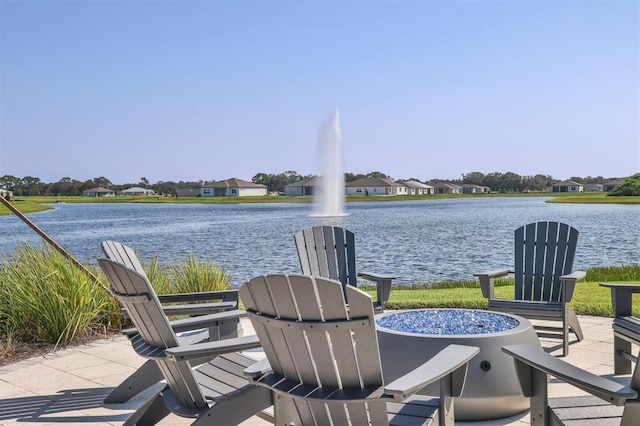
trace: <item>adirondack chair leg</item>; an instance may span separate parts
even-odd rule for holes
[[[392,279],[380,279],[377,283],[377,301],[383,304],[388,301],[390,294],[392,283]]]
[[[628,400],[625,404],[623,414],[621,421],[621,426],[633,426],[638,424],[638,418],[640,418],[640,401],[636,400],[632,401]]]
[[[631,372],[632,365],[630,360],[623,355],[626,354],[631,353],[632,348],[632,344],[628,341],[621,338],[617,336],[614,336],[614,374],[627,374]]]
[[[562,327],[561,333],[562,335],[562,357],[566,357],[569,352],[569,313],[565,306],[564,312],[563,310]]]
[[[162,391],[159,391],[143,405],[124,422],[124,426],[139,426],[154,425],[171,413],[164,402],[162,395]]]
[[[450,375],[440,380],[440,403],[438,413],[439,426],[452,426],[455,424],[453,399],[452,394],[452,378]]]
[[[271,391],[257,386],[248,392],[236,396],[219,404],[214,404],[205,414],[200,416],[191,426],[211,425],[222,426],[224,425],[235,426],[251,417],[256,413],[265,410],[273,404]]]
[[[273,421],[274,425],[278,426],[284,426],[292,424],[302,424],[301,418],[297,415],[297,411],[295,407],[293,402],[285,399],[278,395],[275,395],[273,402],[274,412],[274,417]]]
[[[134,396],[153,385],[164,379],[162,373],[158,367],[156,362],[152,360],[147,360],[144,364],[111,392],[104,400],[104,404],[124,403]]]
[[[578,341],[582,341],[584,337],[579,321],[575,313],[574,309],[570,306],[566,306],[568,318],[567,317],[569,327],[575,334],[578,340]]]
[[[522,367],[527,368],[531,371],[530,381],[531,379],[531,397],[530,420],[533,425],[551,425],[551,414],[548,405],[548,377],[546,373],[526,366]]]

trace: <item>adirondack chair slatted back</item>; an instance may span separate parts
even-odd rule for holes
[[[114,295],[123,305],[132,321],[138,330],[140,338],[148,345],[158,351],[178,346],[178,340],[169,323],[167,318],[162,311],[162,307],[146,276],[121,263],[107,259],[99,259],[98,263],[111,283],[111,288]],[[189,407],[206,408],[208,405],[199,387],[189,362],[174,362],[173,360],[155,359],[162,371],[169,387],[182,404]],[[134,338],[133,345],[137,344]]]
[[[124,244],[112,241],[103,241],[101,245],[103,252],[108,259],[118,262],[138,272],[144,273],[144,269],[137,256],[134,250]]]
[[[348,285],[349,311],[347,311],[341,282],[324,278],[299,275],[271,275],[252,279],[241,287],[240,295],[274,373],[303,386],[296,393],[343,391],[357,393],[379,388],[382,393],[383,380],[371,296]],[[298,424],[388,424],[386,404],[380,401],[340,404],[291,398],[290,404],[292,420]]]
[[[353,232],[340,227],[328,226],[316,226],[304,229],[295,234],[295,240],[302,271],[303,274],[324,277],[340,281],[344,285],[357,286],[357,279],[355,259],[355,238]]]
[[[559,302],[561,298],[561,291],[560,276],[571,273],[577,247],[578,231],[567,224],[555,222],[538,222],[525,225],[515,230],[515,300],[521,300]]]

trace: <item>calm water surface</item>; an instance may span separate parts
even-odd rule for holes
[[[362,271],[395,274],[398,282],[407,284],[439,281],[447,279],[473,279],[472,273],[512,267],[513,230],[521,225],[538,220],[556,220],[571,224],[580,231],[575,270],[595,266],[616,266],[640,262],[640,205],[607,205],[549,204],[539,197],[506,198],[451,199],[419,201],[348,203],[345,208],[349,216],[331,219],[310,217],[312,204],[241,204],[237,205],[187,204],[55,204],[53,210],[28,215],[32,221],[80,260],[93,262],[101,256],[100,242],[108,238],[132,246],[145,261],[157,254],[162,262],[175,262],[193,252],[196,256],[226,265],[236,285],[254,276],[267,273],[300,272],[293,238],[294,233],[307,226],[329,223],[347,227],[356,233],[358,269]],[[41,243],[41,238],[16,216],[0,216],[0,252],[11,256],[16,245],[23,241]]]

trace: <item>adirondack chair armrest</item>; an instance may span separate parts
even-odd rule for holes
[[[551,375],[592,395],[619,406],[624,405],[626,400],[638,398],[638,394],[635,390],[612,380],[598,376],[567,363],[547,353],[543,350],[533,345],[510,345],[502,347],[502,351],[512,356],[515,361],[517,373],[524,397],[532,397],[534,392],[533,382],[540,383],[540,375],[537,381],[535,375],[544,374],[545,384],[547,375]]]
[[[367,280],[375,282],[377,287],[377,301],[383,303],[387,301],[389,297],[391,289],[392,280],[396,279],[396,276],[362,272],[357,274],[358,277]]]
[[[612,283],[606,282],[608,283],[600,283],[599,285],[603,287],[611,288],[613,292],[614,291],[621,290],[629,291],[633,293],[640,293],[640,284],[634,284],[616,283]]]
[[[640,284],[609,283],[600,283],[599,285],[603,287],[610,288],[614,317],[621,317],[632,316],[632,293],[640,293]]]
[[[194,302],[213,301],[234,302],[238,302],[239,298],[237,289],[232,290],[215,291],[201,292],[186,293],[172,294],[157,295],[161,303],[179,303]]]
[[[219,355],[227,353],[253,349],[262,347],[256,335],[251,336],[247,336],[216,341],[200,343],[166,349],[165,352],[166,355],[173,358],[177,361],[181,361],[211,359]]]
[[[162,306],[162,309],[165,315],[170,316],[180,316],[185,315],[192,316],[219,313],[238,309],[238,303],[232,301],[230,302],[224,302],[202,303],[188,304],[166,305]]]
[[[511,270],[498,270],[494,271],[473,274],[478,278],[482,293],[484,297],[490,300],[494,298],[494,280],[508,275],[514,272]]]
[[[263,358],[245,369],[243,372],[244,376],[251,382],[257,381],[261,377],[272,372],[272,368],[267,358]]]
[[[232,310],[218,313],[192,317],[184,319],[171,321],[169,322],[175,333],[177,333],[211,327],[217,325],[225,321],[238,321],[241,316],[246,315],[246,312],[242,310]],[[122,330],[122,334],[129,336],[139,333],[136,328],[130,328]]]
[[[571,273],[559,277],[563,287],[563,301],[568,304],[571,301],[575,288],[576,281],[583,278],[587,273],[584,271],[575,271]]]
[[[206,328],[217,325],[225,321],[234,321],[238,322],[241,316],[246,315],[246,312],[242,310],[232,310],[218,313],[192,317],[179,320],[170,321],[171,326],[176,333],[204,328]]]
[[[401,401],[424,388],[426,386],[441,379],[450,380],[450,386],[445,386],[451,391],[451,395],[440,395],[458,397],[462,392],[467,372],[468,363],[473,357],[479,353],[479,348],[471,346],[467,346],[451,344],[443,349],[423,364],[387,385],[384,390],[385,394],[391,395],[394,400]]]
[[[203,303],[185,304],[163,305],[162,309],[165,315],[170,316],[176,316],[187,315],[192,316],[199,315],[203,315],[228,311],[238,309],[238,302],[230,301],[225,301],[223,302]],[[121,311],[123,315],[128,317],[127,311],[122,307]]]

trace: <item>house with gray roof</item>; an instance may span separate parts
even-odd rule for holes
[[[584,191],[587,192],[603,192],[603,185],[599,183],[587,183],[589,184],[584,184]]]
[[[443,182],[438,182],[430,184],[434,187],[434,194],[453,194],[462,193],[462,187],[451,183]]]
[[[95,188],[90,189],[82,191],[82,196],[87,197],[114,197],[116,194],[116,192],[110,189],[109,189],[102,187],[97,187]]]
[[[119,195],[128,196],[148,196],[155,195],[154,191],[150,189],[139,187],[133,187],[126,189],[119,192]]]
[[[463,184],[461,185],[462,189],[462,192],[465,193],[477,194],[478,193],[489,193],[490,191],[489,187],[472,184]]]
[[[266,185],[249,182],[236,178],[231,178],[226,180],[215,182],[202,186],[200,190],[200,196],[205,197],[228,196],[260,196],[267,195],[267,187]]]
[[[570,180],[566,180],[552,185],[552,192],[566,192],[573,193],[584,192],[584,186],[577,182]]]
[[[312,176],[310,177],[304,178],[298,181],[284,186],[284,195],[289,196],[294,196],[315,195],[317,191],[318,187],[320,183],[320,178],[316,176]]]
[[[405,185],[380,178],[362,178],[346,183],[346,195],[360,195],[364,196],[371,195],[381,195],[385,196],[396,195],[407,195],[407,188]]]
[[[407,195],[415,195],[434,194],[434,187],[414,180],[407,180],[409,181],[402,180],[398,180],[397,182],[407,187]]]

